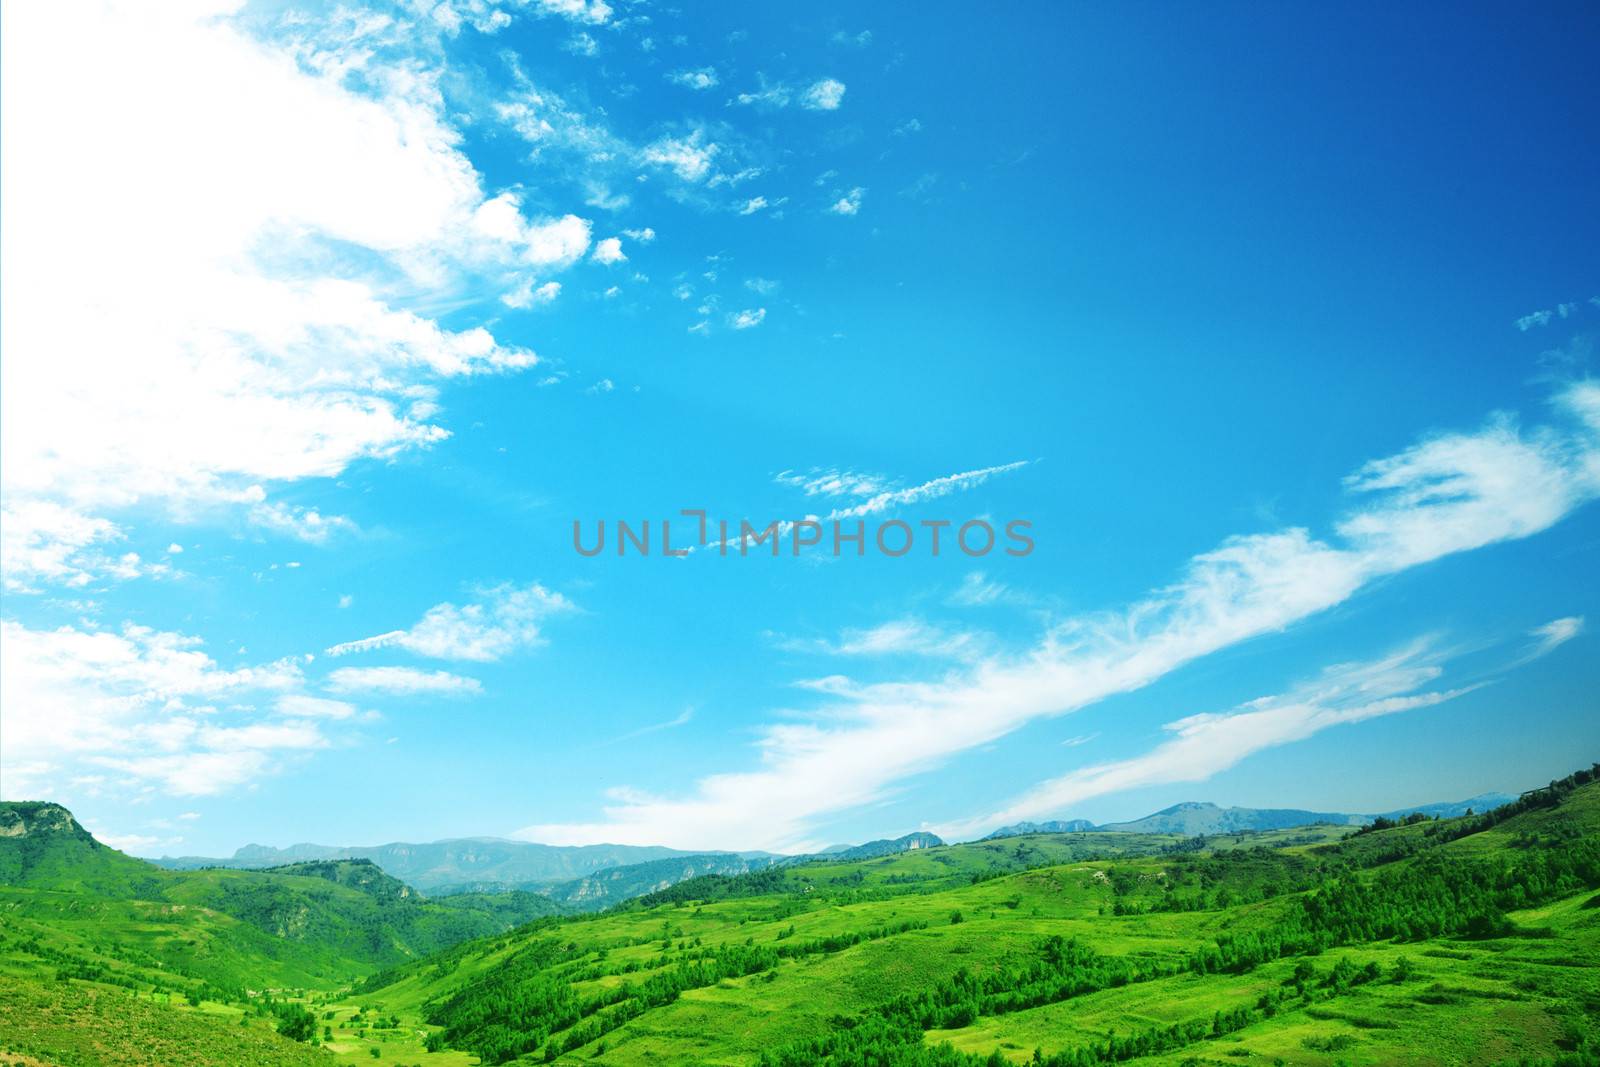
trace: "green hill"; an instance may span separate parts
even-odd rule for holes
[[[428,900],[366,860],[321,861],[262,870],[165,871],[96,842],[60,805],[35,802],[0,803],[0,935],[72,955],[83,968],[105,967],[110,959],[202,980],[217,988],[235,989],[275,985],[302,986],[343,979],[505,929],[561,909],[545,898],[519,894],[489,902],[471,897]],[[97,949],[85,957],[75,938]]]

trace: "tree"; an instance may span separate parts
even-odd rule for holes
[[[279,1018],[277,1028],[279,1033],[293,1040],[303,1042],[310,1041],[315,1034],[316,1018],[302,1006],[295,1004],[278,1006],[277,1011]]]

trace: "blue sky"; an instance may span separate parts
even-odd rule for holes
[[[1591,377],[1600,318],[1593,8],[1412,10],[1027,6],[998,17],[987,10],[454,0],[399,6],[5,11],[4,633],[0,739],[4,795],[63,801],[104,838],[141,854],[229,852],[246,841],[360,843],[476,834],[787,850],[927,829],[962,838],[1019,818],[1132,818],[1178,800],[1360,811],[1530,787],[1597,758],[1600,388]],[[580,557],[572,522],[659,521],[691,508],[757,524],[851,511],[867,522],[1031,522],[1033,552],[845,557]]]

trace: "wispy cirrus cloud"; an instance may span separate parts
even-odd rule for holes
[[[1071,812],[1072,806],[1094,797],[1152,785],[1203,782],[1262,750],[1303,740],[1330,727],[1436,706],[1473,690],[1474,686],[1424,691],[1444,673],[1437,654],[1424,640],[1378,660],[1333,666],[1314,680],[1281,695],[1258,699],[1224,713],[1195,714],[1164,725],[1171,739],[1136,757],[1090,765],[1039,784],[1000,809],[975,818],[944,825],[937,832],[959,840],[1010,822]]]
[[[1527,636],[1534,640],[1522,653],[1515,665],[1526,664],[1543,657],[1580,635],[1586,626],[1584,616],[1569,616],[1556,619],[1532,630]]]
[[[800,489],[808,496],[874,496],[889,489],[890,480],[883,475],[831,468],[813,468],[805,472],[783,471],[774,476],[774,481],[778,484]]]
[[[693,720],[695,711],[694,707],[688,707],[676,716],[635,729],[614,738],[608,743],[615,744],[660,732],[679,728],[688,724]]]
[[[361,668],[338,668],[329,674],[326,684],[329,691],[345,694],[354,693],[372,693],[403,696],[426,695],[475,695],[482,692],[482,685],[477,679],[439,670],[431,671],[408,667],[382,666]]]
[[[531,825],[523,836],[557,843],[596,841],[656,842],[685,846],[786,847],[805,842],[820,819],[879,800],[892,785],[1041,718],[1063,715],[1144,686],[1203,656],[1293,624],[1348,600],[1377,579],[1450,555],[1539,533],[1600,494],[1600,384],[1571,385],[1556,398],[1560,420],[1525,432],[1503,415],[1477,431],[1430,436],[1402,453],[1366,464],[1344,483],[1354,502],[1326,541],[1301,528],[1234,537],[1191,560],[1178,580],[1118,612],[1073,618],[1051,627],[1036,646],[1019,654],[993,655],[937,680],[856,684],[840,677],[814,689],[829,699],[808,720],[775,723],[761,733],[758,769],[711,775],[686,796],[612,805],[597,823]],[[1243,724],[1277,723],[1278,736],[1290,738],[1307,724],[1353,721],[1454,696],[1395,690],[1369,701],[1217,725],[1193,719],[1177,732],[1244,745]],[[1389,667],[1422,685],[1419,665],[1404,657]]]
[[[907,655],[959,660],[976,659],[991,643],[988,635],[972,631],[954,631],[941,628],[915,618],[901,618],[870,627],[844,629],[837,639],[804,639],[785,637],[775,639],[776,646],[788,651],[852,657]]]
[[[857,518],[950,495],[977,487],[998,476],[1022,469],[1033,461],[1020,460],[940,477],[910,487],[880,490],[859,503],[831,511],[824,518],[828,520]]]
[[[886,487],[890,484],[880,476],[828,469],[814,468],[805,475],[786,470],[773,477],[777,484],[801,489],[808,496],[855,497],[859,502],[846,506],[836,507],[823,516],[807,515],[805,520],[826,522],[856,519],[902,507],[907,507],[977,487],[994,477],[1023,468],[1033,461],[1023,460],[940,477],[909,487]],[[795,526],[794,519],[777,522],[779,538],[786,537]],[[711,547],[719,547],[723,542],[713,541]],[[727,544],[735,544],[737,539],[730,539]]]
[[[540,625],[547,617],[575,610],[575,605],[565,597],[535,582],[522,587],[507,583],[481,590],[474,601],[460,606],[446,601],[429,608],[414,626],[335,645],[326,650],[331,657],[395,647],[430,658],[488,662],[498,660],[515,651],[535,645],[541,640]]]

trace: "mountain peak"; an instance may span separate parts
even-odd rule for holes
[[[1210,802],[1191,802],[1179,802],[1156,813],[1156,815],[1169,815],[1188,812],[1216,811],[1223,810],[1217,805]]]
[[[830,853],[830,858],[851,859],[874,858],[904,852],[942,846],[946,843],[936,835],[923,831],[919,831],[898,838],[876,840]]]
[[[17,801],[0,803],[0,837],[10,838],[60,836],[92,840],[92,836],[77,821],[68,809],[56,803],[40,801]]]

